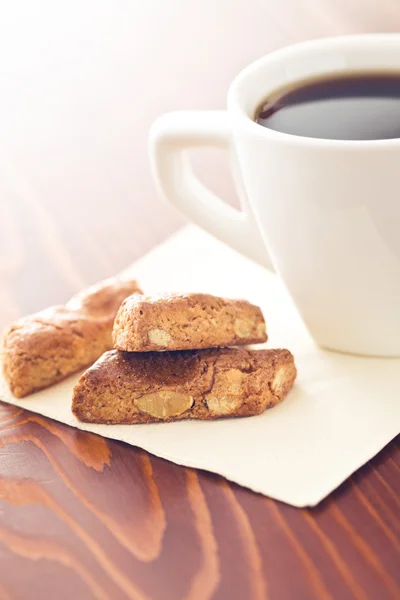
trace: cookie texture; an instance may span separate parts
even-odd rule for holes
[[[267,340],[265,321],[260,308],[244,300],[233,300],[221,298],[206,294],[166,294],[158,296],[129,297],[122,304],[115,320],[113,332],[114,347],[121,350],[133,352],[140,352],[170,350],[186,350],[261,343]]]
[[[296,369],[293,357],[288,350],[249,350],[237,348],[225,348],[205,350],[168,352],[132,353],[115,350],[107,352],[90,368],[83,374],[74,388],[72,410],[76,417],[84,422],[114,424],[134,424],[185,419],[213,419],[223,417],[237,417],[257,415],[282,401],[293,385],[296,375]]]
[[[112,327],[115,316],[122,301],[131,293],[142,293],[136,281],[122,275],[101,282],[72,297],[66,305],[55,306],[16,321],[5,331],[3,339],[3,372],[12,392],[16,397],[21,398],[33,392],[47,387],[61,380],[67,376],[91,364],[112,347]]]

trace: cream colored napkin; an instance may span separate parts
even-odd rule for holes
[[[4,380],[0,378],[0,398],[6,402],[20,406],[70,425],[143,448],[156,455],[180,464],[212,471],[251,489],[296,506],[315,505],[385,446],[400,430],[400,360],[351,357],[318,349],[311,340],[277,277],[239,255],[197,228],[188,226],[151,252],[131,268],[147,292],[166,291],[198,291],[233,297],[242,297],[261,305],[266,316],[270,347],[287,347],[294,353],[299,373],[296,386],[282,404],[256,417],[215,421],[184,421],[166,424],[104,426],[83,424],[77,421],[70,411],[72,388],[79,377],[75,376],[51,388],[21,400],[12,397]]]

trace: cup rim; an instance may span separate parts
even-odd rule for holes
[[[336,47],[343,43],[354,44],[355,47],[361,45],[393,42],[398,43],[400,57],[400,33],[370,33],[368,34],[344,35],[317,38],[285,46],[271,52],[252,62],[236,75],[228,90],[227,101],[228,110],[254,135],[261,138],[292,145],[301,145],[350,149],[369,150],[384,147],[397,149],[400,145],[400,138],[365,140],[348,140],[317,138],[281,132],[261,126],[248,115],[241,100],[239,90],[246,79],[253,77],[263,67],[275,59],[288,60],[293,52],[305,50],[317,50],[326,47]],[[400,59],[399,61],[399,75],[400,73]]]

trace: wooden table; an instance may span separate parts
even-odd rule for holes
[[[7,51],[0,60],[2,87],[0,105],[0,327],[22,314],[62,301],[84,285],[113,274],[155,245],[181,224],[179,217],[156,197],[146,158],[147,128],[156,115],[174,108],[223,108],[225,91],[233,75],[251,60],[276,47],[299,40],[322,35],[366,31],[400,31],[400,7],[397,0],[319,0],[287,1],[144,0],[132,3],[99,3],[81,2],[77,8],[57,3],[26,3],[25,11],[10,5],[0,19],[0,38]],[[126,445],[84,433],[0,403],[0,600],[73,599],[235,600],[392,599],[400,597],[400,449],[395,440],[316,509],[301,511],[252,493],[213,475],[179,467]],[[226,198],[233,192],[223,157],[215,153],[195,158],[204,179]]]

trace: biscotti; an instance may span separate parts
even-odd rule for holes
[[[186,350],[261,343],[267,340],[265,321],[260,308],[244,300],[230,300],[206,294],[167,294],[158,296],[131,296],[122,303],[114,323],[113,335],[114,347],[121,350],[132,352],[141,352],[167,350]]]
[[[122,301],[133,293],[142,293],[136,282],[122,274],[120,277],[111,278],[91,287],[71,298],[66,305],[55,306],[21,319],[12,324],[4,334],[3,345],[3,368],[5,377],[13,394],[20,398],[57,382],[69,375],[91,364],[112,347],[112,327],[115,316]]]
[[[83,374],[74,389],[72,410],[76,417],[84,422],[114,424],[133,424],[182,419],[213,419],[221,417],[239,417],[257,415],[280,402],[292,387],[297,373],[293,357],[288,350],[249,350],[237,348],[223,348],[207,350],[168,352],[131,353],[114,350],[107,352],[90,368]]]

